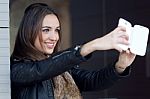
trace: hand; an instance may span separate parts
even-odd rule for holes
[[[83,45],[81,49],[81,55],[84,56],[85,56],[94,51],[99,50],[104,50],[115,49],[119,51],[120,52],[122,52],[122,50],[118,45],[118,44],[122,44],[127,45],[129,44],[128,39],[129,38],[127,33],[126,32],[125,28],[123,27],[118,27],[116,28],[111,32],[104,36],[100,38],[95,39]]]
[[[115,66],[116,69],[118,73],[122,73],[126,68],[127,67],[131,65],[135,59],[136,55],[132,53],[128,50],[126,51],[124,51],[120,53],[119,58]]]
[[[103,42],[103,48],[104,50],[115,49],[119,51],[120,52],[124,51],[121,49],[123,48],[121,48],[117,45],[121,44],[125,45],[129,45],[128,38],[129,40],[129,37],[127,33],[126,34],[126,29],[123,27],[117,27],[117,28],[113,30],[113,31],[101,38],[102,39],[101,42]]]

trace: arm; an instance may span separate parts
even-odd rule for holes
[[[64,72],[68,70],[74,66],[86,60],[79,54],[79,49],[73,48],[70,49],[66,50],[58,53],[54,55],[51,55],[53,56],[46,59],[39,61],[20,61],[16,62],[12,60],[11,63],[11,81],[16,84],[29,84],[33,83],[38,82],[49,79]]]
[[[130,68],[131,67],[126,68],[126,69],[122,74],[118,74],[115,69],[112,63],[111,65],[110,65],[106,67],[96,71],[92,71],[82,70],[78,68],[73,68],[71,74],[72,72],[72,75],[75,81],[81,92],[84,91],[100,90],[102,90],[110,87],[114,85],[119,79],[124,78],[128,76],[129,76]]]
[[[118,73],[123,73],[126,68],[131,65],[134,60],[136,55],[132,54],[129,50],[129,49],[125,51],[124,51],[117,45],[120,44],[129,45],[128,38],[129,38],[127,33],[126,32],[125,28],[121,27],[118,27],[111,32],[104,36],[100,38],[95,39],[83,45],[81,49],[81,52],[80,52],[82,56],[85,56],[97,50],[107,50],[114,49],[119,51],[120,53],[119,58],[115,65],[115,68]]]
[[[73,76],[75,80],[81,91],[94,90],[99,89],[103,89],[107,88],[111,86],[118,80],[126,75],[130,74],[129,73],[130,66],[134,60],[135,59],[135,55],[131,53],[130,52],[129,50],[125,51],[124,51],[117,45],[119,44],[123,44],[128,45],[128,36],[123,27],[117,27],[116,29],[104,36],[100,38],[95,39],[83,45],[81,49],[80,54],[83,56],[85,56],[97,50],[106,50],[115,49],[119,51],[120,53],[119,57],[117,62],[112,65],[109,66],[98,71],[95,71],[91,72],[83,70],[75,69],[73,71]]]

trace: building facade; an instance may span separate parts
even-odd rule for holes
[[[9,69],[10,61],[9,59],[10,55],[10,44],[9,39],[10,41],[9,36],[9,0],[0,0],[0,99],[10,99],[10,67]]]

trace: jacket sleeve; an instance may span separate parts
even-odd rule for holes
[[[115,67],[111,65],[106,67],[105,67],[102,69],[94,71],[91,71],[80,69],[77,67],[72,69],[71,73],[75,81],[81,92],[84,91],[100,90],[102,90],[110,87],[116,83],[116,82],[122,78],[124,78],[128,76],[129,76],[130,72],[130,67],[127,67],[125,71],[121,74],[119,75],[114,68]]]
[[[12,83],[14,83],[18,85],[22,84],[26,85],[27,84],[31,84],[37,82],[38,82],[49,79],[66,71],[70,69],[74,66],[86,60],[86,58],[82,57],[80,54],[79,49],[75,48],[71,48],[64,51],[57,53],[46,59],[39,61],[17,61],[11,60],[11,79]]]

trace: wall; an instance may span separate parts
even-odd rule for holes
[[[10,63],[9,59],[10,55],[10,51],[9,36],[9,0],[0,0],[0,99],[10,99],[10,69],[9,67]]]
[[[72,42],[74,45],[79,44],[85,43],[86,42],[97,37],[100,37],[113,30],[118,24],[118,20],[120,17],[125,18],[125,19],[130,21],[133,25],[138,24],[140,24],[150,28],[150,20],[149,22],[150,14],[150,5],[149,7],[150,1],[148,0],[96,0],[71,0],[70,5],[70,9],[72,25]],[[85,99],[103,99],[101,98],[110,99],[142,99],[150,99],[150,60],[150,34],[149,36],[149,41],[146,55],[143,57],[137,56],[131,68],[132,72],[131,71],[130,76],[125,79],[121,80],[112,87],[107,89],[108,90],[96,91],[88,92],[84,93],[84,95]],[[96,70],[101,68],[110,63],[110,62],[115,60],[116,58],[117,53],[116,52],[111,50],[112,51],[98,51],[93,53],[92,58],[85,63],[80,66],[82,68],[90,70]]]

